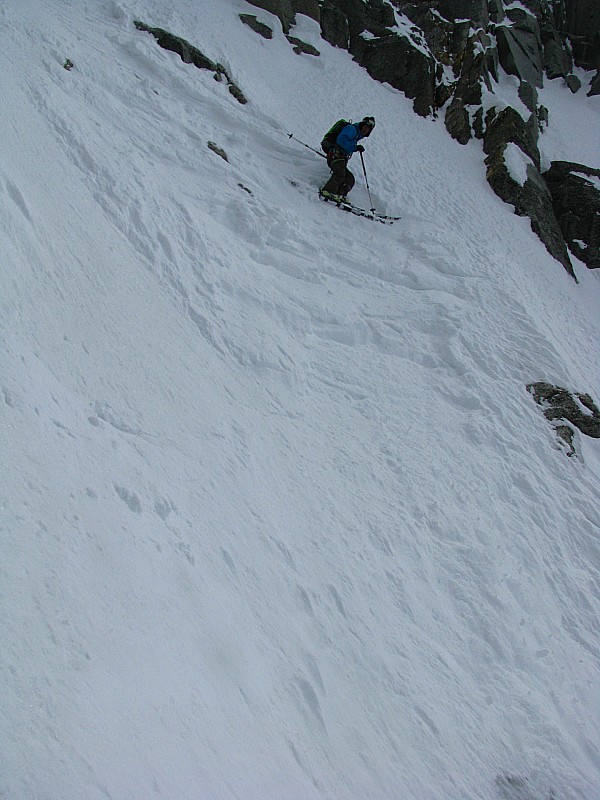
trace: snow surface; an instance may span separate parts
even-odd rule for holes
[[[520,186],[524,186],[527,179],[527,169],[528,165],[533,165],[532,161],[516,144],[509,142],[506,146],[503,155],[503,160],[512,179]]]
[[[295,54],[272,16],[258,12],[276,31],[268,42],[238,20],[244,0],[5,0],[0,9],[2,324],[2,671],[0,797],[13,799],[390,800],[596,800],[600,783],[600,443],[577,435],[578,458],[569,459],[524,385],[544,379],[600,399],[600,277],[575,261],[578,285],[487,186],[480,143],[458,146],[437,121],[418,118],[402,94],[372,81],[346,54],[320,41],[321,58]],[[287,137],[289,132],[313,146],[338,116],[378,118],[364,157],[375,207],[403,217],[386,227],[319,203],[315,191],[328,175],[324,160]],[[597,167],[598,100],[551,85],[542,99],[551,111],[545,151]],[[227,70],[250,101],[241,106],[212,74],[187,65],[132,25],[136,18],[184,36]],[[353,200],[369,203],[359,163],[352,162],[358,178]],[[206,147],[209,139],[226,150],[229,163]]]

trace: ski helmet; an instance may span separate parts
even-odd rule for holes
[[[375,126],[375,118],[372,116],[366,116],[361,120],[360,125],[368,128],[368,133],[365,135],[369,136]]]

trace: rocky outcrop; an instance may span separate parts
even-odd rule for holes
[[[267,25],[258,21],[255,15],[245,14],[240,14],[239,17],[242,22],[247,25],[253,30],[264,38],[267,39],[272,39],[273,35],[273,29]]]
[[[517,215],[529,217],[532,229],[538,236],[552,256],[558,260],[572,277],[576,279],[561,230],[554,213],[551,194],[539,171],[540,157],[535,139],[520,115],[510,106],[496,115],[489,114],[484,139],[484,151],[487,155],[485,161],[487,168],[486,177],[496,194],[513,206]],[[514,165],[516,152],[509,150],[510,145],[518,148],[516,154],[519,170],[517,175]]]
[[[557,434],[568,448],[567,455],[571,456],[576,455],[574,443],[574,428],[578,429],[582,434],[594,438],[600,438],[600,411],[589,394],[572,393],[565,389],[546,382],[535,382],[525,387],[535,400],[543,409],[544,416],[552,423]]]
[[[299,39],[290,35],[285,36],[293,47],[294,52],[299,55],[306,54],[317,57],[320,56],[320,52],[314,46]]]
[[[214,141],[208,141],[207,144],[208,148],[217,155],[227,162],[229,161],[226,151],[218,146]]]
[[[463,24],[454,32],[460,37],[463,33],[467,34],[466,40],[460,44],[459,54],[454,60],[454,73],[456,77],[452,100],[446,112],[445,119],[446,128],[453,137],[463,145],[475,134],[480,138],[483,134],[482,126],[475,123],[476,108],[481,106],[483,86],[491,92],[498,75],[498,55],[490,36],[482,30],[474,31]]]
[[[550,168],[543,176],[551,194],[554,212],[564,238],[571,252],[591,269],[600,268],[600,170],[587,167],[583,165],[566,162],[553,162]]]
[[[152,34],[162,48],[177,53],[184,63],[192,64],[200,69],[206,69],[213,72],[216,80],[226,80],[230,93],[241,103],[246,104],[247,100],[240,89],[232,80],[223,66],[210,60],[198,49],[185,40],[162,29],[149,26],[139,21],[134,21],[135,27],[139,30]]]

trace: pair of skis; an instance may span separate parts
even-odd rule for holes
[[[355,205],[347,200],[341,200],[319,194],[320,199],[326,202],[332,203],[339,208],[352,214],[386,224],[391,224],[400,219],[400,217],[385,215],[378,212],[373,209],[369,210],[363,208]]]

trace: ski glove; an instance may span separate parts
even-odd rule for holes
[[[364,146],[363,146],[359,144],[356,147],[356,152],[363,153],[364,151]]]

